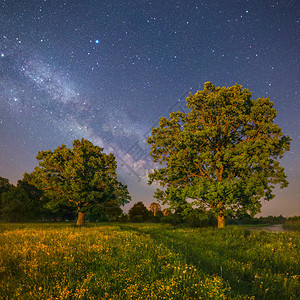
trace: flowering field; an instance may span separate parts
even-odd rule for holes
[[[0,224],[0,299],[212,299],[300,299],[299,271],[300,245],[299,232],[281,233],[251,232],[241,228],[231,227],[220,230],[213,228],[191,229],[174,228],[166,225],[152,224],[116,224],[112,225],[90,224],[80,229],[70,224]]]

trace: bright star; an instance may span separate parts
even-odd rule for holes
[[[96,42],[94,43],[99,44],[99,40],[98,39],[94,41]]]
[[[5,56],[4,53],[1,53],[1,57],[4,57]]]

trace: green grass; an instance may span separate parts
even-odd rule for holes
[[[299,232],[275,233],[248,231],[243,228],[229,227],[222,230],[215,228],[186,229],[157,224],[90,224],[80,229],[72,224],[0,224],[0,299],[202,299],[300,299],[299,270],[300,245]]]

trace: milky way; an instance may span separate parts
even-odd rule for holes
[[[229,86],[239,83],[253,92],[253,97],[269,96],[278,112],[277,122],[293,139],[291,150],[282,161],[290,182],[289,189],[277,192],[275,200],[263,204],[263,214],[300,214],[298,183],[300,179],[299,70],[300,37],[299,32],[299,1],[174,1],[80,1],[37,1],[0,1],[0,99],[1,103],[0,120],[0,176],[8,178],[14,183],[37,164],[35,157],[39,150],[53,149],[62,144],[71,145],[73,140],[83,137],[104,148],[104,152],[115,152],[120,179],[128,185],[134,201],[152,202],[153,187],[147,187],[147,172],[154,167],[149,157],[149,148],[145,142],[152,126],[156,127],[160,116],[168,116],[171,111],[186,110],[184,102],[189,92],[195,93],[207,81],[220,86]]]

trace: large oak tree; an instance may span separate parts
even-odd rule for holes
[[[155,197],[159,200],[170,205],[181,203],[197,204],[214,212],[218,219],[218,227],[225,227],[225,216],[237,212],[248,212],[254,214],[260,211],[261,206],[260,199],[270,200],[274,197],[273,188],[278,183],[282,189],[288,184],[284,170],[280,165],[279,160],[285,151],[289,150],[291,139],[283,134],[281,128],[273,122],[277,112],[268,98],[259,98],[253,101],[251,92],[239,85],[228,87],[217,87],[206,81],[203,91],[199,91],[194,95],[190,94],[186,101],[190,112],[186,113],[178,111],[170,114],[170,118],[160,118],[158,128],[152,128],[152,132],[147,141],[151,146],[151,155],[155,163],[160,163],[162,168],[154,170],[149,175],[149,184],[157,182],[164,188],[156,190]]]
[[[130,196],[128,192],[127,187],[117,180],[117,174],[116,172],[117,164],[113,153],[107,154],[103,153],[103,148],[93,145],[90,141],[83,139],[74,141],[72,150],[66,147],[66,145],[62,145],[53,151],[40,151],[37,156],[39,164],[30,175],[25,175],[26,180],[45,192],[45,193],[51,200],[47,206],[53,208],[61,204],[71,206],[78,209],[78,216],[77,225],[83,225],[86,211],[88,207],[101,203],[112,201],[124,204],[130,202]]]

